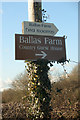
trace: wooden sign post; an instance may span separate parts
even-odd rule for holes
[[[48,76],[48,70],[51,68],[47,65],[52,61],[65,62],[66,60],[66,53],[65,42],[65,38],[63,37],[57,37],[53,36],[58,32],[58,30],[54,24],[50,23],[42,23],[42,11],[41,4],[42,6],[41,0],[28,0],[29,14],[29,18],[32,20],[28,22],[26,21],[25,20],[22,24],[22,34],[15,34],[15,59],[18,60],[29,60],[31,61],[26,61],[27,65],[27,70],[29,79],[28,84],[28,93],[29,91],[28,97],[29,97],[28,101],[30,106],[29,105],[27,113],[28,118],[34,119],[36,120],[41,119],[47,120],[51,120],[51,107],[50,103],[51,97],[51,84],[50,80]]]

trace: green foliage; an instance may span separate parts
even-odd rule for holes
[[[31,62],[27,62],[27,64],[28,68],[27,68],[29,80],[28,85],[28,89],[29,95],[28,99],[29,105],[28,114],[28,118],[41,119],[45,118],[46,119],[50,119],[50,112],[51,108],[50,105],[51,95],[50,97],[51,89],[51,85],[50,81],[48,77],[48,72],[49,68],[47,64],[50,62],[47,60],[36,60],[38,61]]]

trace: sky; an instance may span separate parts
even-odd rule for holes
[[[15,77],[21,73],[24,73],[25,69],[25,64],[23,60],[15,60],[15,34],[22,34],[22,22],[24,21],[28,21],[28,2],[7,2],[3,1],[2,3],[0,2],[0,40],[0,61],[0,82],[1,86],[0,89],[3,89],[9,85],[15,78]],[[42,8],[46,10],[48,15],[49,15],[49,20],[48,18],[47,23],[54,23],[59,30],[56,35],[57,36],[61,36],[61,37],[65,35],[67,36],[66,43],[66,51],[67,59],[69,60],[78,62],[78,2],[74,1],[76,2],[43,2],[42,4]],[[66,67],[66,68],[68,72],[77,64],[70,62],[72,63],[67,64]],[[59,66],[59,70],[58,68],[54,70],[54,68],[50,70],[53,72],[50,74],[56,73],[56,71],[59,71],[63,69]]]

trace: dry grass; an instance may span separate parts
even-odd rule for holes
[[[27,95],[27,92],[24,90],[16,90],[16,91],[13,89],[7,89],[9,90],[4,90],[2,94],[2,103],[16,102],[18,102],[22,101],[22,97],[26,95],[25,94]]]

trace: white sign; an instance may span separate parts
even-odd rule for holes
[[[58,31],[57,27],[52,23],[44,23],[40,22],[42,23],[38,22],[29,22],[25,21],[23,22],[22,23],[22,34],[31,35],[37,35],[50,36],[54,36]]]

